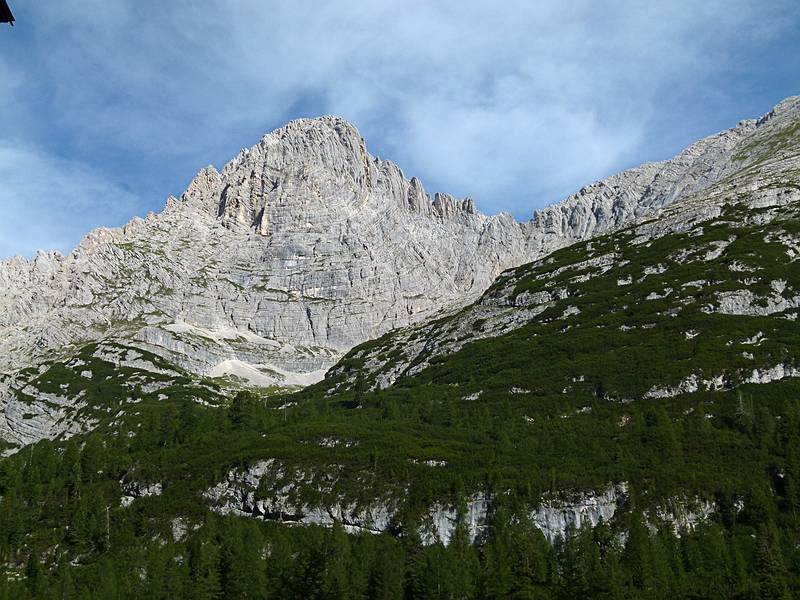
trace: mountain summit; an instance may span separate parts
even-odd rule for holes
[[[761,119],[744,121],[732,129],[697,142],[669,161],[647,164],[600,181],[518,223],[508,215],[485,216],[477,212],[473,202],[442,194],[428,195],[418,178],[407,179],[396,164],[370,156],[357,128],[336,116],[297,120],[264,136],[257,145],[243,151],[221,170],[203,168],[180,198],[169,198],[163,213],[133,220],[121,229],[95,229],[69,256],[40,252],[33,260],[13,259],[0,264],[0,404],[5,409],[0,434],[19,443],[67,431],[70,420],[42,409],[22,423],[20,415],[33,413],[14,404],[30,381],[30,370],[73,358],[87,344],[96,344],[96,356],[159,371],[140,357],[144,352],[186,373],[260,386],[302,386],[316,381],[352,347],[393,330],[453,311],[477,299],[503,270],[541,258],[556,249],[658,213],[664,207],[704,191],[764,188],[772,173],[798,167],[789,143],[795,139],[800,100],[791,97]],[[45,397],[29,389],[32,405],[72,406],[80,400],[57,393]],[[129,348],[130,356],[116,354],[119,347]]]
[[[668,161],[643,165],[589,186],[524,223],[478,214],[471,201],[430,194],[391,163],[371,157],[354,127],[335,117],[296,121],[268,135],[220,170],[208,167],[160,214],[92,233],[67,257],[42,252],[32,261],[16,259],[0,265],[0,547],[3,555],[0,598],[78,597],[683,598],[790,598],[800,593],[800,267],[800,98],[791,98],[762,118],[700,141]]]

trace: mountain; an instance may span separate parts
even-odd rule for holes
[[[602,236],[503,273],[478,302],[452,315],[393,332],[352,352],[328,374],[335,391],[359,385],[383,389],[406,377],[413,376],[468,347],[473,355],[479,345],[528,326],[541,327],[542,350],[565,352],[571,347],[580,349],[588,371],[549,378],[548,387],[602,387],[610,398],[631,400],[679,395],[660,388],[674,383],[674,390],[696,389],[698,385],[730,388],[756,368],[779,372],[774,379],[800,374],[794,366],[781,370],[792,349],[786,346],[770,354],[775,365],[743,358],[736,344],[715,328],[717,321],[730,325],[733,316],[744,317],[735,329],[738,333],[760,322],[765,331],[754,331],[755,344],[763,351],[779,341],[767,332],[790,330],[800,308],[800,292],[793,263],[800,257],[796,225],[800,180],[797,142],[800,138],[799,114],[792,113],[793,123],[775,135],[754,138],[747,146],[747,159],[741,154],[734,158],[742,163],[738,171],[649,215],[615,229],[613,236]],[[623,350],[641,342],[642,337],[652,338],[643,365],[624,356],[613,358],[609,354],[617,343]],[[620,374],[630,368],[637,387],[601,385],[604,371]],[[603,343],[594,356],[578,337],[594,337],[597,329],[604,330]],[[720,353],[713,367],[707,365],[689,347],[700,347]],[[654,352],[666,353],[659,371],[650,371]],[[537,359],[525,351],[526,368],[547,360],[546,354]],[[668,367],[670,352],[683,360]],[[494,347],[497,356],[516,356]],[[579,377],[583,385],[576,386],[569,376]],[[670,330],[668,337],[658,337],[663,328]],[[566,332],[579,327],[591,333]],[[673,380],[675,372],[682,374],[683,380]],[[678,322],[684,331],[670,325]]]
[[[71,415],[81,408],[82,398],[39,390],[30,383],[54,362],[66,363],[80,354],[85,344],[98,344],[93,358],[121,366],[132,361],[116,358],[118,346],[128,348],[138,369],[160,372],[140,358],[145,353],[190,376],[226,379],[229,384],[295,388],[317,381],[353,346],[398,328],[456,310],[480,296],[500,272],[658,211],[669,204],[738,177],[755,182],[769,175],[773,163],[754,150],[791,136],[800,102],[794,97],[780,104],[768,115],[696,143],[671,160],[641,166],[582,189],[579,193],[536,213],[533,220],[520,224],[504,213],[490,218],[475,212],[474,203],[437,193],[432,199],[415,177],[407,181],[397,165],[371,157],[355,127],[335,117],[295,121],[263,137],[258,145],[243,151],[219,173],[211,166],[200,172],[180,199],[170,198],[163,213],[133,220],[123,228],[94,230],[69,256],[40,252],[32,261],[16,258],[0,264],[0,404],[3,408],[0,435],[11,443],[22,444],[80,429]],[[24,389],[25,408],[18,403]]]
[[[692,145],[674,159],[620,173],[538,213],[527,223],[477,214],[470,202],[424,194],[418,180],[406,181],[396,166],[370,158],[354,128],[335,118],[298,121],[265,137],[218,173],[208,168],[159,216],[91,234],[71,255],[8,261],[2,268],[4,451],[0,468],[0,598],[76,597],[691,598],[790,598],[800,594],[800,323],[800,98],[789,98],[767,115]]]
[[[224,511],[270,519],[282,514],[300,522],[331,523],[335,518],[354,529],[387,530],[403,506],[395,500],[425,477],[450,478],[455,471],[467,485],[467,532],[474,541],[487,529],[498,490],[538,489],[573,490],[573,497],[532,509],[530,517],[552,541],[564,535],[569,524],[608,522],[631,498],[630,487],[653,494],[646,503],[684,534],[721,509],[719,489],[748,490],[757,458],[744,471],[734,438],[721,443],[732,448],[711,450],[698,436],[716,437],[707,427],[744,427],[747,421],[772,420],[758,411],[785,411],[796,416],[798,408],[786,403],[800,387],[800,173],[797,169],[800,120],[777,138],[760,137],[740,171],[651,215],[503,273],[477,301],[454,313],[394,331],[353,349],[316,385],[295,396],[300,405],[317,402],[334,412],[318,444],[326,447],[380,446],[382,437],[393,441],[380,451],[391,474],[371,483],[373,502],[347,496],[345,457],[359,455],[359,450],[339,450],[334,465],[321,453],[313,462],[316,478],[295,463],[301,452],[266,450],[248,471],[234,470],[208,493]],[[436,498],[448,497],[447,484],[429,499],[430,539],[450,540],[457,525],[457,505],[436,504]],[[312,485],[324,504],[296,500],[294,492]],[[664,456],[654,456],[641,435],[667,436],[657,441]],[[765,472],[785,472],[772,455],[760,468]],[[335,480],[334,505],[319,485]],[[410,461],[429,474],[403,471],[402,462]],[[577,438],[592,448],[583,456],[576,451]],[[497,439],[494,427],[505,428],[506,448]],[[558,472],[544,483],[541,475],[557,465]],[[280,484],[258,487],[280,473]]]

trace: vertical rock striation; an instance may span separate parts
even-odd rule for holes
[[[478,297],[502,270],[536,259],[558,248],[657,212],[660,208],[746,171],[762,170],[764,142],[791,130],[798,120],[800,100],[791,97],[759,121],[743,121],[737,127],[697,142],[669,161],[643,165],[582,189],[579,193],[536,213],[532,220],[521,224],[505,213],[488,217],[477,212],[471,199],[459,200],[444,194],[429,195],[416,177],[408,180],[395,164],[371,156],[356,128],[336,116],[297,120],[263,137],[257,145],[243,151],[220,171],[210,166],[200,172],[181,198],[169,198],[163,213],[135,219],[123,228],[94,230],[67,256],[41,252],[31,261],[16,258],[0,263],[0,374],[73,352],[75,345],[90,341],[122,340],[155,353],[194,374],[239,376],[258,384],[301,385],[315,380],[346,351],[358,343],[464,305]]]

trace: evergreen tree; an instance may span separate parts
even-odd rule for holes
[[[68,497],[79,496],[79,490],[82,479],[81,470],[81,452],[76,440],[73,438],[68,442],[63,454],[61,464],[60,475],[64,483]]]
[[[368,543],[359,545],[360,553],[368,552],[371,560],[368,584],[368,597],[377,600],[392,600],[403,597],[405,578],[405,558],[403,546],[389,534],[382,534],[378,536],[364,536]],[[356,564],[360,562],[359,558],[355,560]]]
[[[354,580],[354,567],[351,560],[351,548],[350,541],[341,524],[337,519],[326,537],[324,555],[325,565],[322,580],[322,592],[319,597],[332,600],[337,599],[345,600],[356,597],[358,592],[356,588],[357,580]]]
[[[46,587],[46,576],[44,570],[36,553],[32,553],[28,558],[25,569],[25,579],[26,585],[30,593],[34,597],[39,597]]]
[[[257,525],[249,521],[237,521],[222,530],[222,540],[220,558],[221,584],[225,598],[253,599],[266,597],[267,584],[265,568],[265,564],[261,556],[263,549],[263,539]]]
[[[641,514],[637,512],[632,515],[628,532],[628,536],[622,557],[623,565],[629,576],[631,585],[642,593],[648,594],[652,591],[653,581],[652,577],[653,569],[653,550],[650,536]]]
[[[509,598],[514,586],[514,575],[513,570],[514,562],[512,537],[513,532],[508,511],[499,506],[492,514],[490,522],[490,533],[487,540],[482,549],[483,566],[480,585],[481,596],[488,599]]]
[[[191,597],[200,600],[217,600],[223,596],[220,572],[220,563],[219,548],[210,540],[195,539],[189,548],[189,561],[191,581]]]
[[[105,450],[102,439],[99,435],[94,434],[89,436],[81,452],[81,469],[82,480],[87,483],[91,483],[95,481],[100,473],[104,470],[105,454]]]
[[[764,600],[789,600],[790,596],[786,581],[787,573],[782,554],[778,541],[779,536],[773,524],[769,523],[760,527],[756,538],[755,567],[758,580],[759,597]]]
[[[476,549],[471,543],[465,519],[465,511],[462,505],[457,518],[457,523],[449,545],[447,551],[451,568],[447,578],[449,581],[447,597],[461,599],[474,598],[477,591],[477,578],[479,571],[479,561]]]
[[[248,391],[240,391],[233,400],[229,410],[229,418],[234,427],[240,429],[252,428],[258,421],[259,410],[261,406],[261,402],[259,398],[255,393]]]

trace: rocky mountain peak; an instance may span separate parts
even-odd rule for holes
[[[697,142],[672,159],[643,165],[584,187],[579,193],[539,211],[531,221],[520,225],[509,214],[486,216],[476,212],[474,203],[441,193],[430,196],[416,177],[408,181],[396,164],[372,157],[356,128],[338,117],[296,120],[268,134],[220,170],[210,166],[200,171],[180,199],[171,198],[162,214],[132,220],[125,228],[93,230],[67,258],[43,253],[31,261],[15,260],[0,263],[0,375],[70,354],[85,343],[117,344],[140,349],[191,373],[216,377],[236,376],[258,385],[303,385],[318,380],[350,347],[388,332],[461,307],[479,297],[502,271],[540,258],[559,248],[642,219],[653,219],[665,206],[702,195],[706,200],[687,220],[719,213],[719,204],[745,190],[759,201],[774,202],[782,175],[797,167],[798,99],[789,99],[774,109],[772,117],[750,122]],[[6,426],[24,438],[19,422]]]
[[[378,176],[378,161],[367,153],[365,142],[355,127],[339,117],[326,116],[313,119],[299,119],[263,136],[259,143],[242,151],[219,172],[212,167],[206,167],[197,175],[181,198],[184,204],[214,214],[229,228],[242,227],[252,228],[261,235],[268,235],[274,228],[286,224],[285,213],[295,208],[305,213],[316,210],[323,214],[337,208],[347,211],[347,204],[353,204],[373,187]],[[296,213],[289,222],[303,221]]]
[[[478,215],[472,199],[459,200],[441,192],[430,197],[417,177],[407,181],[399,167],[389,161],[380,160],[369,154],[365,142],[355,126],[337,116],[296,120],[262,137],[259,143],[242,151],[219,172],[212,167],[206,167],[197,175],[181,198],[183,205],[215,215],[228,228],[248,228],[263,236],[289,230],[298,231],[315,230],[352,217],[368,203],[389,196],[405,210],[443,219],[457,218],[462,215]]]

